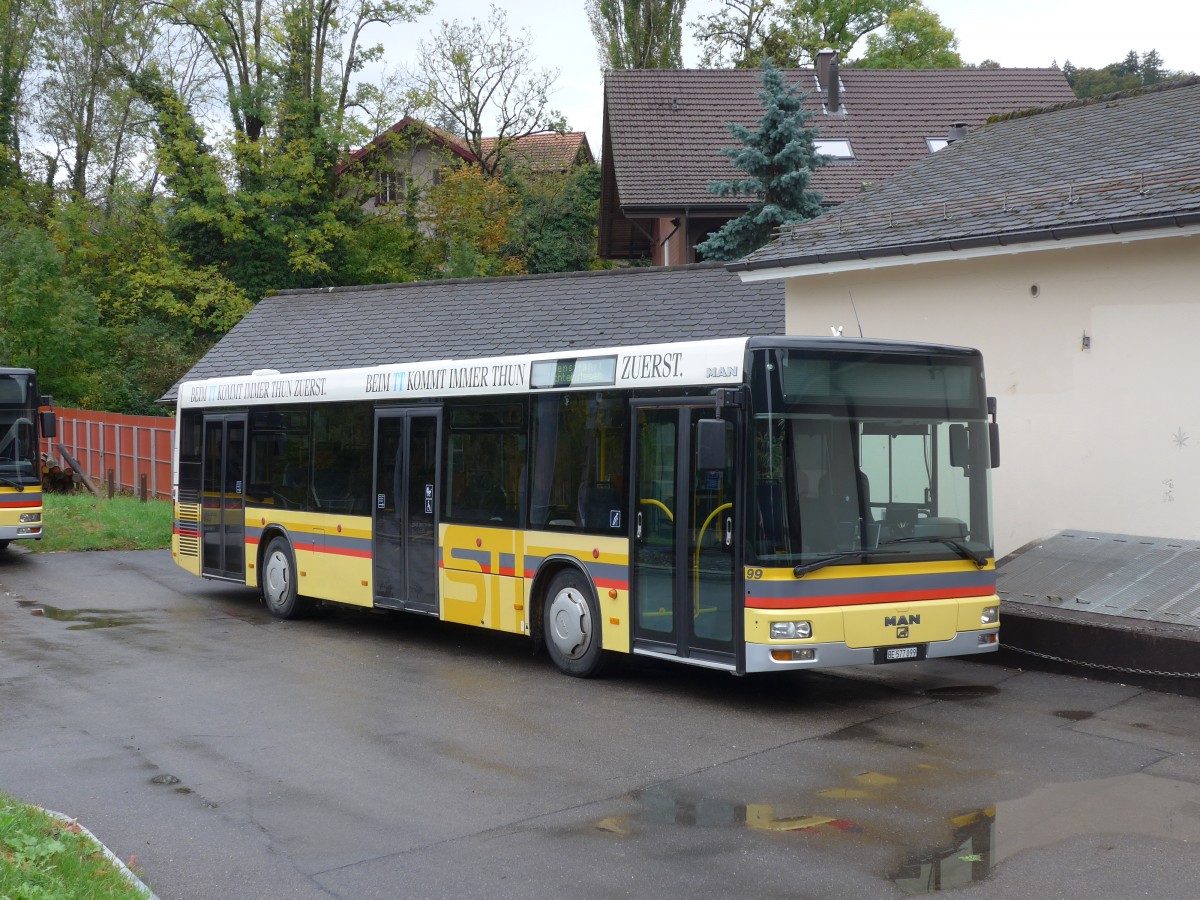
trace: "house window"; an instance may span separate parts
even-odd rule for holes
[[[814,139],[815,150],[820,154],[828,156],[836,160],[851,160],[856,158],[849,139]]]
[[[377,186],[376,205],[392,204],[400,202],[405,198],[406,186],[406,180],[403,174],[392,171],[379,171],[376,175]]]
[[[947,146],[949,142],[947,138],[933,138],[927,137],[925,140],[929,150],[931,153],[935,153]]]

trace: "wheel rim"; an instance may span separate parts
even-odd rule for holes
[[[264,593],[268,603],[274,607],[279,607],[286,601],[290,580],[290,571],[289,561],[284,553],[277,551],[269,554],[265,569]]]
[[[549,618],[549,637],[558,651],[568,659],[578,659],[588,652],[591,643],[593,631],[589,606],[580,591],[573,587],[568,587],[558,592],[551,602]]]

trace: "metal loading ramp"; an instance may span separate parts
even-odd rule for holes
[[[1200,541],[1169,539],[1074,530],[1030,543],[1001,560],[998,565],[998,593],[1001,599],[1001,662],[1026,667],[1038,664],[1057,669],[1069,669],[1090,677],[1105,677],[1178,693],[1200,695]]]
[[[1046,540],[1030,544],[1002,560],[998,573],[1000,599],[1034,605],[1200,627],[1200,542],[1067,530]]]

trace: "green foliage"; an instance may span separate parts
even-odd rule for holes
[[[423,249],[429,270],[451,278],[482,277],[525,273],[524,260],[513,253],[509,239],[511,226],[520,212],[520,202],[514,191],[502,179],[489,177],[476,167],[459,166],[445,170],[441,182],[430,189],[424,200],[423,218],[431,228],[432,236]]]
[[[418,228],[414,218],[404,211],[389,208],[382,213],[363,217],[357,225],[349,229],[344,246],[345,251],[343,277],[347,278],[344,284],[389,284],[436,277],[436,273],[428,271],[424,266],[428,255],[423,253],[424,239]]]
[[[591,164],[577,167],[567,172],[527,172],[509,179],[520,206],[520,212],[514,224],[514,245],[522,249],[528,273],[583,271],[599,267],[597,241],[600,183],[599,166]]]
[[[694,35],[701,48],[703,65],[757,68],[765,58],[782,67],[811,65],[822,48],[835,49],[843,60],[862,37],[882,27],[892,14],[916,4],[917,0],[724,0],[718,12],[701,16],[694,25]]]
[[[881,69],[950,68],[962,68],[964,64],[957,50],[958,40],[952,29],[943,26],[940,17],[920,2],[889,14],[884,33],[867,35],[865,54],[853,63],[856,67]]]
[[[0,225],[0,322],[5,323],[0,333],[0,364],[31,367],[38,370],[41,390],[54,394],[61,404],[75,401],[84,394],[98,318],[94,300],[67,272],[64,259],[48,232],[30,225]]]
[[[708,260],[731,260],[739,258],[766,244],[779,225],[807,220],[821,213],[820,194],[809,190],[813,169],[825,160],[815,152],[814,139],[817,129],[805,127],[813,114],[803,107],[807,95],[794,86],[787,87],[780,71],[768,61],[762,67],[760,98],[764,112],[756,132],[736,123],[728,123],[729,130],[744,146],[722,149],[735,167],[748,174],[738,181],[711,182],[708,189],[718,196],[740,195],[755,198],[758,202],[744,215],[727,223],[695,249]]]
[[[1140,56],[1132,49],[1123,60],[1098,69],[1077,67],[1068,60],[1063,64],[1062,71],[1078,99],[1132,90],[1169,79],[1189,76],[1194,73],[1168,71],[1164,66],[1164,62],[1156,50],[1152,49]]]
[[[686,0],[588,0],[585,4],[591,28],[598,44],[602,69],[682,68],[682,21]]]

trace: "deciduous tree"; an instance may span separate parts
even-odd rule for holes
[[[549,108],[550,93],[559,71],[535,68],[529,31],[514,36],[508,29],[506,13],[493,5],[485,22],[473,18],[469,24],[443,21],[431,41],[418,43],[416,68],[411,73],[414,106],[454,126],[451,130],[463,138],[483,171],[490,175],[497,172],[514,141],[530,134],[551,130],[564,131],[566,126],[561,114]],[[484,137],[493,139],[485,148]]]
[[[682,19],[687,0],[587,0],[586,7],[590,25],[598,44],[601,69],[617,69],[680,68],[682,64]]]
[[[953,30],[944,26],[939,16],[921,3],[916,3],[911,6],[895,11],[888,17],[885,29],[880,33],[874,33],[866,36],[866,51],[854,63],[855,67],[880,69],[941,68],[963,68],[964,62],[957,51],[958,41]]]
[[[769,59],[781,66],[798,66],[812,64],[821,48],[835,49],[843,59],[848,58],[852,49],[862,37],[883,26],[891,14],[914,4],[917,0],[724,0],[722,11],[699,18],[693,30],[701,45],[702,57],[711,64],[727,61],[739,67],[754,67],[763,59]]]

